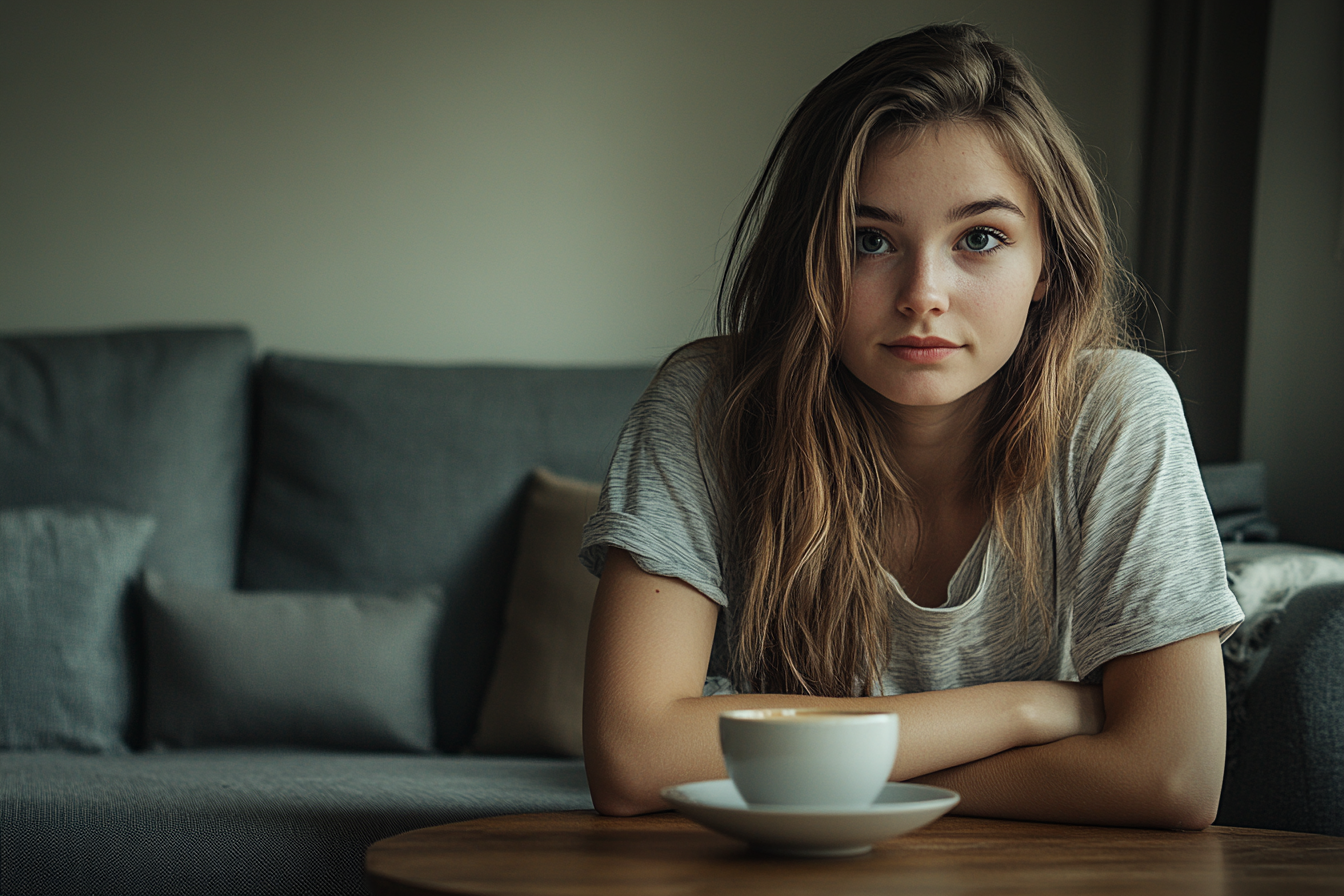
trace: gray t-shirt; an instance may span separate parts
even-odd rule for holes
[[[1117,350],[1091,354],[1088,362],[1103,365],[1051,479],[1050,522],[1043,581],[1053,583],[1050,620],[1021,612],[1005,560],[1006,548],[987,524],[949,582],[947,602],[930,609],[913,604],[892,576],[893,642],[883,690],[887,695],[1016,680],[1098,680],[1105,662],[1217,629],[1225,640],[1244,617],[1227,583],[1221,545],[1203,486],[1176,389],[1159,364],[1141,353]],[[623,547],[646,572],[682,579],[731,613],[734,596],[726,591],[717,511],[724,503],[696,421],[712,418],[716,395],[700,400],[719,349],[710,341],[681,350],[664,366],[637,403],[621,435],[596,512],[585,528],[581,560],[600,576],[607,546]],[[704,693],[729,693],[724,616],[721,612]]]

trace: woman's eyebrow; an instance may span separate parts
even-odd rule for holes
[[[860,204],[855,207],[855,217],[860,218],[868,218],[883,221],[898,225],[904,224],[904,220],[901,215],[873,206]]]
[[[1027,216],[1015,203],[1001,196],[994,196],[987,199],[974,201],[949,210],[947,217],[949,223],[965,219],[994,210],[1002,210],[1015,215],[1025,220]]]
[[[1026,220],[1026,216],[1019,206],[1001,195],[992,197],[967,203],[949,210],[946,216],[948,222],[954,222],[995,210],[1002,210]],[[899,214],[874,206],[860,204],[855,206],[855,217],[873,219],[899,225],[904,225],[904,218]]]

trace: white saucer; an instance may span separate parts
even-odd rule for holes
[[[756,849],[776,854],[827,857],[860,855],[869,851],[876,842],[922,827],[951,810],[961,799],[956,792],[931,786],[905,783],[888,783],[872,805],[858,810],[850,807],[748,807],[729,778],[684,784],[663,789],[660,794],[681,813],[715,831],[746,841]]]

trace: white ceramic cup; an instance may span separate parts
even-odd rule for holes
[[[893,713],[851,712],[815,709],[730,710],[720,714],[719,727],[721,744],[728,773],[744,800],[751,806],[772,805],[861,808],[872,804],[887,782],[895,761],[899,731],[898,716]]]

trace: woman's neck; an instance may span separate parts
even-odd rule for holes
[[[984,525],[986,513],[981,496],[977,494],[974,472],[978,425],[984,404],[983,393],[978,390],[952,405],[933,407],[895,407],[891,408],[895,457],[912,486],[920,528],[892,546],[892,554],[887,564],[911,601],[921,606],[936,607],[946,604],[950,583]]]
[[[915,489],[916,500],[927,509],[945,502],[974,500],[973,475],[978,426],[984,401],[984,391],[977,390],[954,404],[934,407],[891,406],[890,410],[893,427],[895,457]]]

